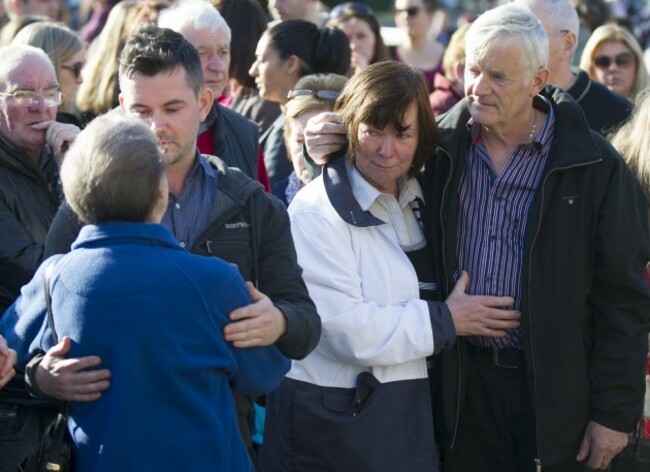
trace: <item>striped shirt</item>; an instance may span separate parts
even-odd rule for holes
[[[197,238],[204,232],[208,225],[211,212],[214,206],[214,200],[219,182],[219,173],[197,152],[195,162],[187,175],[180,195],[175,196],[170,193],[167,210],[163,217],[161,223],[171,231],[182,247],[190,250]]]
[[[534,137],[532,143],[518,146],[498,176],[495,173],[483,141],[478,133],[478,127],[471,118],[467,126],[472,128],[474,140],[468,151],[467,162],[460,184],[457,253],[460,270],[466,270],[471,277],[467,293],[474,295],[510,296],[514,299],[514,309],[521,309],[521,278],[525,230],[529,208],[542,177],[554,135],[555,117],[549,102],[539,95],[535,101],[535,106],[549,113],[540,132]],[[522,348],[521,331],[519,327],[508,331],[504,338],[472,337],[469,342],[485,347],[502,348],[510,347]]]

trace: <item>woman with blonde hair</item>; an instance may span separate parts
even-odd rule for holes
[[[85,80],[78,90],[76,104],[83,121],[87,123],[97,116],[115,108],[118,104],[119,87],[118,80],[118,61],[120,53],[127,39],[125,28],[127,13],[138,3],[134,0],[124,0],[115,5],[109,15],[103,30],[91,44],[88,51],[88,59],[83,71]]]
[[[82,81],[81,71],[85,61],[85,47],[79,36],[65,25],[48,22],[39,22],[28,25],[17,34],[12,43],[30,45],[43,50],[48,56],[54,66],[60,89],[63,94],[63,100],[58,110],[57,121],[79,125],[79,118],[73,114],[72,108],[78,88]]]
[[[606,86],[611,90],[624,96],[633,102],[638,93],[648,86],[648,73],[644,62],[643,53],[637,40],[631,32],[615,23],[608,23],[595,29],[585,45],[580,61],[580,68],[586,71],[592,79]]]
[[[612,144],[619,152],[639,181],[646,195],[650,198],[650,87],[640,92],[637,98],[635,110],[629,119],[620,128],[610,135],[610,140]]]
[[[429,98],[431,106],[435,116],[439,116],[449,110],[457,103],[464,98],[465,41],[465,36],[472,23],[465,23],[456,30],[451,37],[449,44],[444,54],[442,62],[443,72],[435,75],[433,84],[434,89]]]
[[[289,93],[287,102],[284,108],[285,117],[284,138],[288,156],[293,165],[294,170],[287,179],[281,181],[273,187],[273,193],[287,205],[302,187],[318,175],[311,175],[305,164],[303,153],[304,129],[308,120],[319,113],[333,110],[337,97],[347,82],[347,78],[338,74],[315,74],[306,76],[298,80],[293,89]]]

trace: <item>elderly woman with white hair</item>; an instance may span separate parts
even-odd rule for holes
[[[20,366],[38,350],[49,350],[53,344],[45,317],[44,273],[52,266],[49,287],[54,324],[72,358],[98,354],[103,366],[112,370],[111,385],[98,401],[71,404],[67,425],[73,442],[74,469],[82,471],[147,470],[200,470],[253,471],[253,467],[238,430],[236,415],[230,387],[244,394],[261,394],[274,389],[289,366],[288,360],[274,347],[237,349],[223,339],[222,331],[232,310],[251,303],[244,283],[236,268],[219,259],[193,255],[184,250],[165,227],[159,224],[167,206],[168,188],[165,170],[154,134],[141,122],[107,114],[96,119],[79,135],[63,162],[61,176],[67,201],[81,220],[87,223],[67,255],[46,260],[13,306],[3,316],[0,326],[10,345],[17,348]]]

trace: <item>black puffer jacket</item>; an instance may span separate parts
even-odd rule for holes
[[[0,138],[0,316],[13,302],[19,293],[20,288],[30,280],[42,258],[47,231],[60,203],[61,197],[58,166],[51,153],[49,146],[44,147],[40,168],[36,166],[24,151],[12,147]]]

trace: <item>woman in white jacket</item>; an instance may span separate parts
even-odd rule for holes
[[[437,283],[432,266],[433,253],[427,243],[419,213],[424,204],[417,176],[437,144],[437,129],[430,109],[426,84],[418,70],[393,61],[371,65],[348,81],[335,107],[350,139],[346,157],[326,165],[322,176],[304,188],[294,199],[289,209],[294,240],[308,289],[322,319],[323,331],[319,346],[303,361],[295,361],[280,389],[269,397],[262,463],[264,471],[438,471],[426,358],[450,348],[456,339],[451,313],[445,304],[438,301]]]

